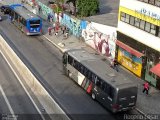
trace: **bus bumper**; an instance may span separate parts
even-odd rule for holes
[[[29,32],[25,33],[28,35],[41,35],[43,33],[39,32],[33,33]]]

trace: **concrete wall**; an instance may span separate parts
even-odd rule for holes
[[[88,22],[87,27],[86,25],[86,29],[83,29],[82,32],[82,36],[87,44],[96,50],[103,55],[109,58],[110,59],[114,59],[115,57],[116,40],[117,39],[116,28],[114,27],[112,27],[96,23],[92,22]]]
[[[44,88],[39,82],[36,78],[25,65],[16,54],[4,39],[0,35],[0,49],[4,56],[5,55],[7,59],[7,61],[11,61],[11,65],[13,65],[13,68],[16,68],[16,72],[17,70],[21,77],[22,76],[25,81],[37,98],[48,114],[63,114],[59,116],[60,118],[58,119],[69,120],[68,116],[66,115],[65,114],[65,113],[58,105],[54,100]]]

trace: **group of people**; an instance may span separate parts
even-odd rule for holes
[[[52,30],[54,30],[55,35],[58,35],[59,30],[61,30],[63,35],[63,38],[66,39],[68,38],[69,33],[69,29],[64,25],[60,26],[59,22],[55,22],[54,24],[53,22],[53,26],[48,28],[48,31],[49,35],[52,35]]]

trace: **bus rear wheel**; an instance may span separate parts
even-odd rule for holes
[[[93,100],[96,100],[96,96],[95,93],[92,92],[91,96]]]

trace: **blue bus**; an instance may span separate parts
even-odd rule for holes
[[[12,4],[11,6],[10,4],[8,9],[10,10],[9,15],[12,22],[13,23],[23,32],[27,34],[25,35],[37,35],[42,33],[42,19],[36,15],[29,11],[21,4]]]

